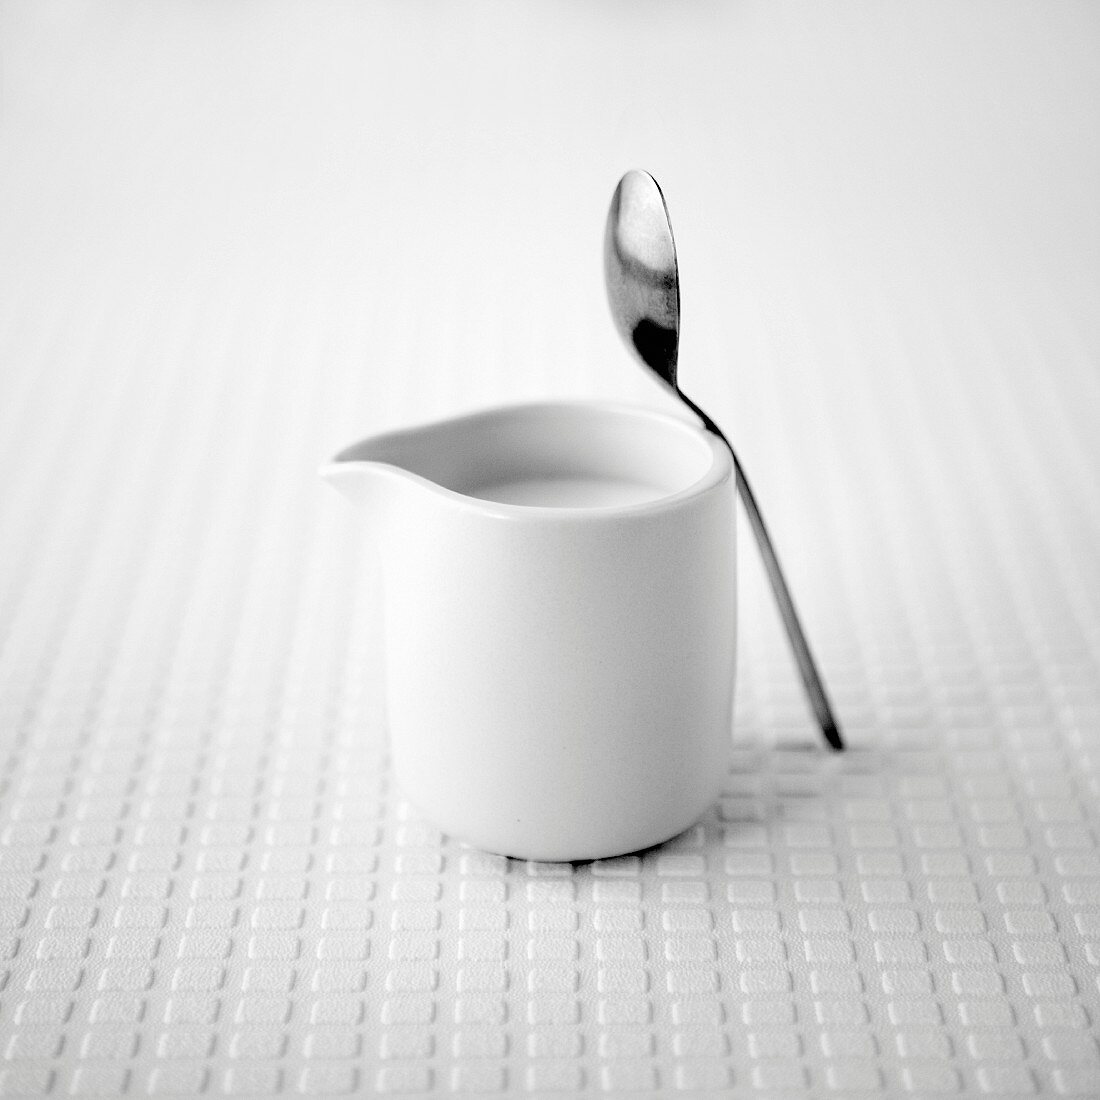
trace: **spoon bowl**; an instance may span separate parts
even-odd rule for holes
[[[606,286],[614,322],[627,346],[668,386],[676,392],[680,314],[680,298],[676,250],[664,197],[654,179],[646,173],[634,171],[625,174],[613,195],[606,226],[604,249]]]

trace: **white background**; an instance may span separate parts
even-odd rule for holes
[[[304,869],[287,1052],[243,1060],[263,1089],[452,1088],[463,1076],[457,882],[488,876],[508,899],[508,1053],[489,1067],[515,1091],[541,1083],[526,935],[540,919],[539,867],[479,865],[412,817],[387,784],[376,616],[378,581],[358,519],[318,482],[315,467],[341,446],[374,432],[492,404],[551,396],[670,403],[620,346],[604,305],[600,252],[607,201],[626,168],[648,168],[665,188],[679,245],[684,309],[681,383],[734,439],[771,525],[853,751],[840,761],[799,753],[816,740],[751,544],[743,541],[736,765],[725,804],[677,848],[616,870],[639,884],[652,985],[651,1057],[614,1062],[596,981],[593,869],[557,870],[573,887],[582,1045],[550,1066],[578,1088],[614,1091],[625,1066],[662,1091],[712,1072],[755,1088],[867,1089],[1095,1095],[1100,1058],[1086,1031],[1097,1020],[1100,588],[1097,564],[1100,383],[1100,18],[1095,5],[1063,3],[3,4],[0,13],[0,736],[10,752],[2,788],[8,961],[0,1017],[9,1055],[0,1090],[212,1091],[241,1085],[233,1030],[250,1009],[250,931],[268,910],[271,821],[337,822],[274,860]],[[332,837],[359,817],[375,823],[372,926],[358,1055],[311,1063],[313,967],[331,917],[332,863]],[[683,874],[696,879],[719,944],[726,1054],[682,1063],[665,910]],[[777,897],[796,1017],[788,1027],[752,1030],[740,1004],[736,845],[759,834],[763,897]],[[805,898],[819,898],[845,921],[878,1055],[854,1068],[834,1057],[815,1005]],[[205,1059],[171,1028],[190,920],[213,888],[236,889],[238,920]],[[161,890],[164,921],[130,1055],[114,1058],[94,1015],[122,926]],[[400,897],[437,876],[435,1023],[390,1027]],[[899,912],[918,927],[940,1023],[921,1032],[938,1054],[920,1054],[876,936]],[[986,927],[999,959],[985,1007],[1010,1021],[974,1040],[948,942],[957,928]],[[833,836],[839,869],[820,881],[800,845]],[[1043,942],[1066,964],[1028,972],[1027,929],[1051,928]],[[900,878],[867,881],[881,839],[895,845]],[[204,846],[241,826],[219,875]],[[165,1064],[157,1051],[176,1042],[192,1053]],[[79,910],[88,933],[55,929]],[[997,877],[1024,859],[1026,884]],[[872,900],[909,898],[882,918]]]

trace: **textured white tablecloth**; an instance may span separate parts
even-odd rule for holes
[[[0,1093],[16,1096],[706,1092],[745,1096],[1100,1095],[1100,571],[1099,567],[1100,24],[1094,7],[1073,5],[325,5],[4,5],[0,22]],[[734,437],[772,527],[852,748],[839,758],[820,749],[745,527],[735,761],[723,798],[697,827],[662,848],[602,864],[527,865],[467,850],[410,813],[387,774],[375,573],[357,517],[317,481],[316,465],[355,437],[480,406],[545,397],[607,397],[669,406],[618,344],[602,299],[600,252],[606,203],[622,170],[648,167],[666,188],[682,257],[685,387]]]

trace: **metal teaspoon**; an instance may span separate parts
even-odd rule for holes
[[[613,319],[623,339],[636,356],[700,418],[706,429],[718,436],[732,452],[737,489],[748,516],[809,699],[826,741],[835,750],[843,749],[841,735],[773,545],[757,503],[732,445],[714,421],[678,388],[677,373],[680,313],[678,270],[674,240],[665,200],[656,180],[646,172],[634,170],[624,175],[616,188],[609,208],[604,245],[605,281]]]

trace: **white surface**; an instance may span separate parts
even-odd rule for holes
[[[270,1092],[695,1089],[729,1082],[742,1095],[1097,1095],[1100,956],[1097,415],[1100,36],[1094,7],[1063,4],[454,6],[24,5],[0,13],[0,715],[7,747],[0,836],[7,976],[0,994],[0,1087],[12,1094]],[[680,842],[610,866],[550,867],[481,859],[410,818],[389,784],[379,688],[376,586],[354,518],[316,482],[315,465],[351,438],[492,403],[557,396],[666,402],[619,348],[601,297],[599,251],[606,203],[621,171],[650,168],[668,195],[682,261],[685,302],[684,386],[735,438],[773,529],[853,749],[840,759],[820,753],[757,565],[744,553],[736,760],[722,802]]]

